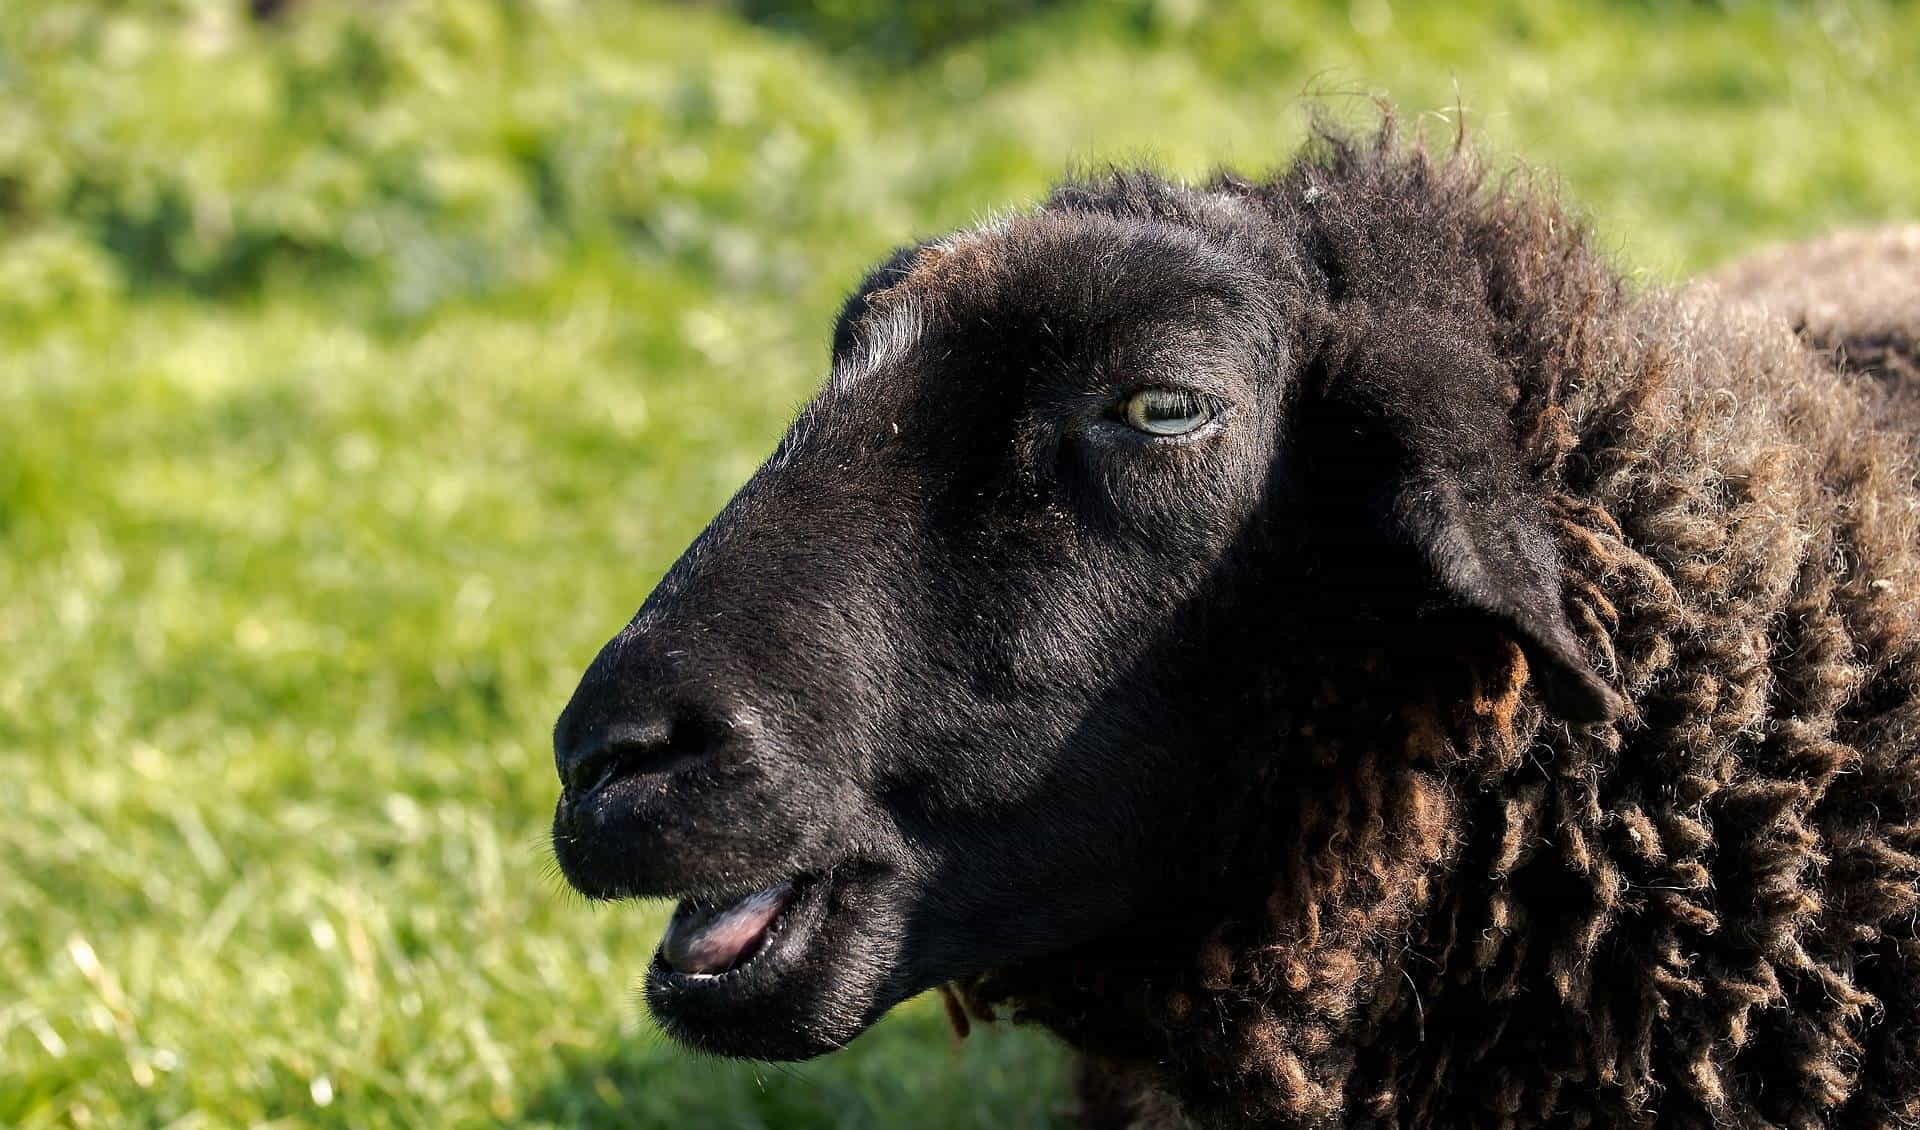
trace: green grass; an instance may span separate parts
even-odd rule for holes
[[[544,1],[310,5],[283,26],[257,31],[223,5],[10,0],[0,8],[0,948],[0,1126],[1037,1126],[1058,1124],[1067,1067],[1044,1036],[996,1026],[955,1047],[937,1002],[914,1001],[839,1056],[793,1069],[700,1061],[662,1043],[633,996],[663,908],[593,908],[563,892],[541,838],[554,791],[546,733],[580,669],[770,444],[821,368],[837,296],[890,246],[1032,198],[1069,163],[1147,156],[1178,174],[1277,165],[1303,134],[1303,92],[1357,119],[1384,93],[1412,120],[1446,130],[1461,105],[1488,150],[1552,169],[1625,262],[1667,279],[1775,238],[1914,213],[1920,185],[1920,9],[1867,5],[1569,5],[1508,1],[1471,14],[1383,4],[996,3],[995,18],[954,30],[863,23],[860,4],[671,8]]]

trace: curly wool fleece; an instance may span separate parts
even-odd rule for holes
[[[1514,184],[1492,187],[1468,155],[1436,157],[1393,140],[1391,128],[1369,142],[1323,135],[1289,171],[1265,184],[1222,178],[1205,191],[1237,197],[1300,229],[1335,273],[1458,288],[1494,323],[1528,471],[1549,501],[1564,571],[1564,602],[1582,644],[1629,706],[1611,723],[1573,727],[1544,709],[1520,647],[1496,638],[1428,671],[1382,673],[1385,655],[1292,654],[1276,659],[1275,685],[1318,687],[1311,710],[1275,720],[1273,771],[1234,823],[1246,858],[1272,859],[1270,895],[1218,925],[1197,952],[1058,959],[1005,969],[959,988],[977,1015],[1001,1009],[1051,1025],[1086,1053],[1087,1121],[1302,1127],[1567,1126],[1920,1127],[1920,506],[1913,441],[1882,387],[1804,346],[1780,317],[1702,292],[1630,291],[1553,201]],[[1064,188],[1047,207],[1127,209],[1139,176]]]

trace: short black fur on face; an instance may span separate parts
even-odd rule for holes
[[[1556,553],[1517,465],[1493,344],[1453,315],[1448,294],[1355,295],[1319,261],[1311,223],[1285,224],[1243,197],[1125,177],[1061,190],[1039,213],[899,252],[867,277],[835,328],[833,374],[770,459],[699,538],[591,667],[559,724],[555,742],[571,783],[556,822],[556,848],[568,878],[593,896],[730,896],[796,877],[810,884],[810,938],[763,978],[759,960],[710,985],[656,969],[649,997],[670,1032],[717,1052],[792,1059],[838,1047],[906,996],[1013,962],[1113,937],[1196,929],[1245,881],[1218,830],[1226,782],[1268,751],[1248,717],[1269,709],[1273,647],[1445,649],[1460,632],[1510,630],[1538,655],[1570,713],[1604,716],[1612,698],[1574,645],[1558,606]],[[1156,387],[1192,393],[1212,417],[1189,435],[1153,437],[1125,421],[1127,398]]]
[[[907,996],[948,984],[977,1013],[1003,1006],[1053,1026],[1118,1079],[1140,1078],[1204,1121],[1295,1126],[1644,1124],[1870,1125],[1920,1115],[1920,759],[1907,735],[1920,731],[1920,523],[1907,436],[1875,430],[1896,415],[1773,324],[1626,288],[1550,200],[1487,189],[1468,155],[1435,161],[1386,131],[1369,143],[1324,136],[1275,180],[1184,187],[1132,172],[1064,186],[1032,213],[899,251],[865,278],[834,327],[831,374],[772,454],[593,662],[558,722],[555,848],[566,877],[589,896],[686,899],[648,976],[649,1006],[670,1035],[716,1054],[793,1060],[839,1048]]]

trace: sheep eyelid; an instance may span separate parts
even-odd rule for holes
[[[1214,434],[1231,414],[1230,403],[1218,396],[1194,388],[1162,384],[1136,386],[1107,405],[1103,414],[1103,423],[1115,426],[1131,440],[1159,445],[1187,443]],[[1182,398],[1193,410],[1192,417],[1198,421],[1182,431],[1158,431],[1134,419],[1132,409],[1140,399],[1152,394],[1166,394]]]
[[[1081,434],[1105,448],[1127,448],[1161,449],[1183,447],[1208,441],[1217,436],[1236,413],[1228,403],[1210,402],[1213,412],[1210,418],[1188,432],[1164,435],[1143,432],[1126,421],[1124,414],[1113,411],[1104,411],[1085,426]]]

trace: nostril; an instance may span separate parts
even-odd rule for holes
[[[562,759],[561,773],[564,789],[577,799],[589,797],[619,778],[644,773],[666,773],[707,759],[723,741],[726,731],[689,711],[671,719],[641,724],[618,724],[593,735]]]
[[[571,760],[563,774],[563,786],[566,792],[577,798],[595,794],[612,779],[625,756],[626,747],[601,744]]]

